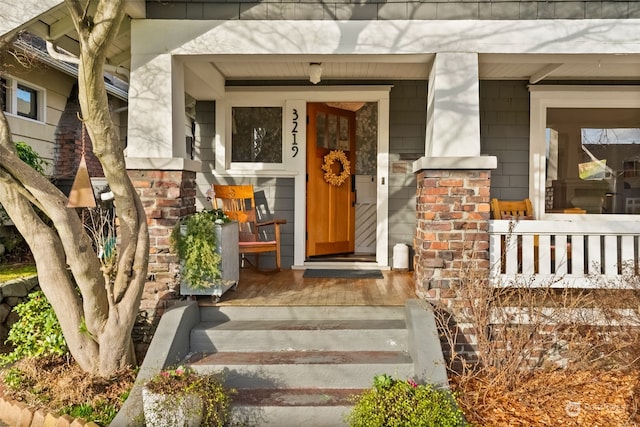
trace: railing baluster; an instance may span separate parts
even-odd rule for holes
[[[572,275],[583,276],[586,274],[585,268],[585,252],[584,235],[571,235],[571,264],[572,266],[571,271]]]
[[[588,253],[588,261],[587,270],[589,274],[600,274],[601,270],[601,248],[600,235],[589,235],[587,239],[587,243],[588,245],[587,249]]]
[[[568,271],[568,262],[567,237],[566,235],[556,235],[555,238],[554,253],[553,255],[555,267],[555,273],[561,276],[566,275]]]
[[[618,253],[617,236],[609,235],[604,235],[604,245],[603,249],[604,259],[604,274],[612,276],[618,274]]]
[[[538,250],[539,254],[538,271],[541,274],[551,274],[551,236],[547,235],[540,235],[538,238]]]

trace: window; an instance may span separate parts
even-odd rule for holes
[[[4,111],[8,111],[9,102],[8,101],[8,86],[7,88],[8,81],[4,78],[0,78],[0,108]]]
[[[241,163],[282,163],[282,145],[283,109],[279,107],[232,107],[232,162]]]
[[[40,121],[44,121],[44,90],[35,87],[29,84],[23,83],[11,78],[4,77],[0,79],[0,102],[4,111],[9,114]]]
[[[34,89],[22,84],[17,84],[17,114],[21,116],[30,118],[35,120],[38,119],[38,92]]]
[[[548,87],[539,90],[532,88],[531,153],[533,179],[530,189],[531,197],[534,201],[534,210],[548,214],[562,213],[587,214],[640,214],[640,101],[637,87],[565,87],[557,92]]]

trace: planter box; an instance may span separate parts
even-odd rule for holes
[[[181,281],[180,286],[180,291],[181,295],[211,295],[216,302],[229,289],[235,289],[239,280],[239,234],[237,222],[231,222],[214,226],[214,230],[218,244],[217,251],[221,256],[221,279],[212,286],[206,289],[194,289],[190,287],[185,283]]]
[[[145,387],[142,391],[143,409],[146,427],[173,427],[177,426],[190,427],[197,427],[201,425],[203,414],[203,403],[202,398],[195,394],[179,395],[171,395],[154,393]]]

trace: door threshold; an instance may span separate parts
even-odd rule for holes
[[[370,269],[389,270],[388,266],[381,267],[377,263],[373,262],[361,262],[355,261],[351,262],[339,261],[307,261],[298,269],[305,269],[309,268],[320,269],[354,269],[363,270]]]

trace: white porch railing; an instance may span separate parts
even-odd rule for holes
[[[490,221],[490,249],[491,279],[494,286],[541,286],[587,288],[605,286],[609,288],[618,287],[626,287],[622,280],[623,270],[633,266],[633,271],[638,271],[640,221],[615,221],[611,218],[586,217],[579,220],[524,220],[520,221],[494,220]]]

